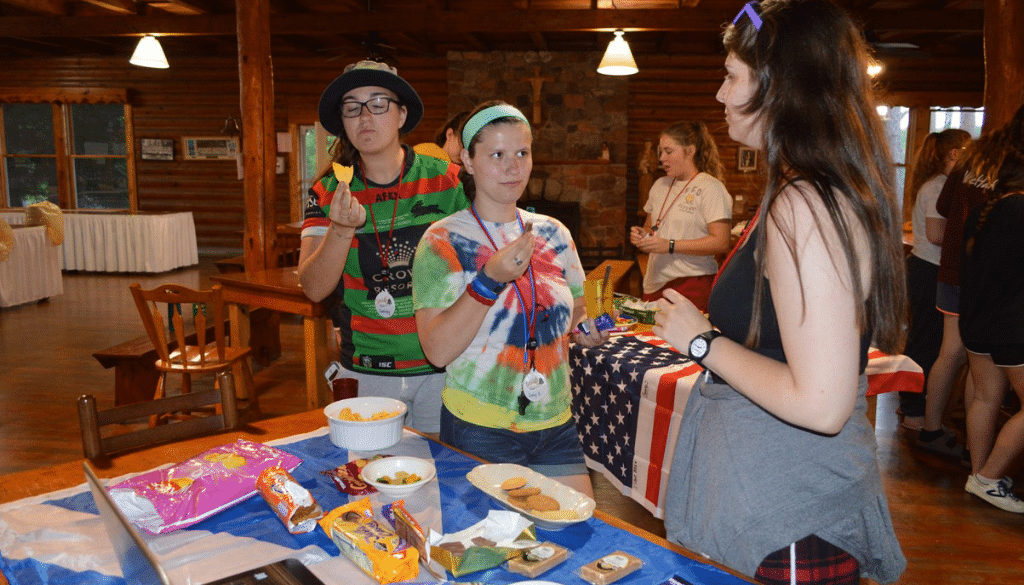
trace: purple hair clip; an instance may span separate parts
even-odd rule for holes
[[[762,24],[762,20],[757,10],[760,6],[759,2],[753,0],[746,3],[741,10],[736,16],[732,22],[735,25],[740,18],[745,14],[748,16],[755,29],[759,31]]]

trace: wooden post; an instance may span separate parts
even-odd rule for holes
[[[984,7],[985,85],[984,96],[985,118],[984,126],[986,133],[1007,123],[1024,100],[1024,33],[1024,4],[1018,0],[986,0]]]
[[[270,40],[269,0],[236,0],[236,9],[240,88],[240,104],[242,115],[243,184],[245,205],[244,258],[246,273],[278,266],[275,248],[276,230],[274,185],[275,181],[276,141],[274,123],[274,94]]]

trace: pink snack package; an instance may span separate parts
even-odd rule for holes
[[[109,487],[110,494],[119,507],[133,523],[152,534],[166,533],[189,526],[257,494],[256,480],[264,469],[276,466],[292,472],[302,461],[299,457],[270,446],[240,439],[233,444],[222,445],[173,466],[144,473]]]

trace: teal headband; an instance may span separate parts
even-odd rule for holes
[[[529,128],[529,120],[516,108],[507,104],[502,104],[489,107],[482,110],[474,115],[465,123],[462,135],[462,140],[463,148],[468,149],[473,139],[483,127],[498,119],[509,117],[518,119],[524,122]]]

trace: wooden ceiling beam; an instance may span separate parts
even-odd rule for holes
[[[425,22],[450,34],[495,33],[524,33],[570,31],[721,31],[721,24],[733,16],[703,10],[686,8],[677,10],[624,10],[612,11],[568,10],[419,12],[377,13],[354,12],[345,14],[346,28],[350,30],[384,30],[394,33],[421,33]],[[107,36],[131,36],[150,33],[165,35],[236,35],[236,24],[234,14],[196,16],[138,16],[42,17],[0,17],[0,36],[45,37]],[[893,30],[925,32],[982,32],[983,10],[931,11],[897,10],[868,10],[859,14],[866,28],[881,31]],[[272,34],[328,34],[337,32],[337,21],[332,18],[312,18],[307,14],[279,14],[273,19]]]
[[[193,2],[187,2],[184,0],[166,0],[162,1],[148,1],[150,7],[174,14],[179,15],[200,15],[205,14],[210,11],[206,7]]]
[[[61,16],[69,14],[70,2],[66,0],[0,0],[0,4],[4,4],[48,15]]]
[[[83,0],[87,3],[119,14],[138,14],[138,4],[133,0]]]

